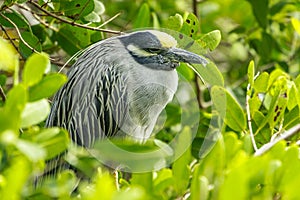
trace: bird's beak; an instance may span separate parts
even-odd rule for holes
[[[168,57],[172,58],[174,60],[179,62],[183,62],[191,64],[201,64],[204,66],[206,66],[208,63],[208,61],[203,57],[191,52],[178,48],[170,48],[166,53]]]

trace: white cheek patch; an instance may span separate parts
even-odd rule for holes
[[[127,49],[135,55],[141,57],[154,56],[158,54],[155,53],[151,53],[139,48],[136,46],[132,44],[129,44],[127,47]]]

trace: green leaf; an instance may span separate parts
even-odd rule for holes
[[[130,181],[132,185],[135,185],[143,187],[146,192],[148,193],[152,193],[152,189],[153,183],[152,176],[153,176],[152,172],[149,172],[145,173],[134,173],[133,172],[132,177]]]
[[[125,140],[123,139],[121,140],[116,138],[114,139],[97,141],[93,147],[89,151],[93,157],[94,157],[104,164],[114,168],[118,166],[125,166],[127,167],[121,170],[128,172],[134,172],[141,173],[150,171],[154,170],[158,170],[166,166],[168,160],[172,156],[173,152],[171,147],[165,143],[159,140],[150,141],[150,140],[143,144],[139,144],[129,139]]]
[[[90,41],[90,36],[88,30],[77,27],[74,27],[70,25],[63,25],[55,35],[54,33],[54,37],[53,39],[57,40],[57,41],[64,51],[65,51],[70,55],[72,55],[89,45]]]
[[[204,81],[204,83],[211,85],[211,86],[216,85],[222,86],[224,85],[224,81],[223,77],[221,73],[213,62],[209,62],[206,66],[203,66],[199,64],[186,65],[188,66],[195,71],[198,76]]]
[[[244,113],[243,110],[239,104],[225,88],[218,86],[214,86],[211,91],[212,99],[217,111],[218,111],[221,117],[224,117],[225,123],[231,128],[236,131],[243,131],[246,127],[246,118]]]
[[[194,69],[192,69],[186,65],[189,65],[186,63],[180,63],[180,66],[176,68],[177,73],[183,76],[186,80],[190,81],[194,80],[195,76],[195,74],[193,70]]]
[[[101,18],[100,15],[102,15],[105,11],[105,7],[102,2],[98,0],[94,0],[93,3],[94,1],[94,10],[85,16],[84,15],[84,20],[86,20],[90,22],[99,22],[97,23],[101,22]],[[90,1],[89,3],[91,3]]]
[[[29,101],[35,101],[43,98],[47,98],[51,96],[67,81],[67,77],[65,75],[61,74],[48,74],[37,84],[29,88]]]
[[[155,173],[157,174],[155,178],[154,177],[153,186],[153,191],[160,196],[163,196],[165,191],[169,188],[174,186],[174,181],[173,177],[172,170],[168,168],[163,168],[163,169]]]
[[[268,87],[269,74],[266,72],[264,72],[261,74],[255,79],[254,84],[253,86],[257,93],[258,92],[266,92]]]
[[[29,103],[27,103],[25,108],[22,113],[22,117],[21,126],[23,128],[31,126],[39,123],[46,119],[48,115],[50,112],[50,106],[47,100],[45,99],[41,99],[41,100]]]
[[[217,137],[217,141],[213,147],[210,151],[205,157],[201,159],[201,162],[199,162],[199,170],[195,173],[194,171],[193,177],[197,178],[201,176],[205,176],[207,179],[209,183],[219,182],[222,177],[223,171],[226,165],[225,160],[225,147],[223,138],[221,134],[220,133]]]
[[[255,71],[255,67],[254,62],[255,61],[251,60],[248,66],[248,74],[247,72],[248,77],[248,81],[251,87],[252,86],[253,88],[254,81]]]
[[[11,12],[7,13],[1,13],[8,18],[19,28],[28,29],[29,27],[29,25],[27,21],[22,15],[17,12],[15,11],[17,10],[12,9]],[[12,24],[1,16],[0,17],[0,24],[6,27],[15,28]]]
[[[17,132],[20,126],[21,120],[21,114],[25,106],[27,99],[27,95],[26,88],[22,85],[17,85],[12,88],[9,92],[4,106],[4,110],[2,111],[0,119],[0,132],[4,131],[5,129],[9,129],[13,130]]]
[[[298,101],[297,101],[299,97],[298,98],[299,92],[297,88],[294,83],[295,82],[290,83],[292,84],[290,89],[288,91],[288,99],[287,106],[288,110],[292,110],[294,107],[298,105]]]
[[[276,81],[282,77],[287,77],[285,78],[289,79],[289,75],[285,73],[285,72],[280,69],[277,69],[273,70],[270,74],[268,84],[268,89],[270,89]]]
[[[32,48],[37,51],[40,52],[42,51],[42,46],[38,38],[30,32],[23,32],[21,35],[24,40],[25,40],[27,44],[23,43],[23,41],[20,42],[19,47],[21,54],[26,58],[28,58],[33,52]],[[30,47],[26,46],[29,45]]]
[[[139,28],[148,27],[150,24],[150,15],[151,17],[150,12],[149,5],[146,3],[144,3],[140,8],[137,16],[135,22],[134,20],[133,27],[135,28]]]
[[[111,177],[109,173],[104,173],[100,171],[102,170],[98,170],[98,172],[95,177],[93,182],[95,183],[91,186],[93,186],[93,190],[89,189],[88,190],[86,189],[83,194],[84,199],[99,199],[100,196],[102,198],[100,199],[109,200],[113,199],[113,196],[116,191],[115,182],[113,178]]]
[[[1,171],[1,175],[4,176],[5,182],[5,184],[2,184],[1,187],[0,193],[1,199],[5,200],[14,199],[21,199],[21,194],[27,181],[28,181],[31,171],[31,164],[29,160],[22,156],[13,156],[11,160],[9,167],[8,167]]]
[[[40,53],[42,54],[34,54],[28,58],[25,64],[23,74],[23,83],[27,86],[32,86],[38,83],[42,78],[45,72],[46,73],[50,68],[50,63],[48,55],[44,53]]]
[[[250,3],[252,7],[252,11],[258,23],[261,27],[265,29],[267,27],[268,21],[267,17],[269,9],[268,7],[269,1],[267,0],[248,0]]]
[[[175,14],[174,16],[170,16],[167,21],[165,26],[169,29],[176,30],[174,31],[179,31],[181,28],[183,23],[183,19],[181,15],[179,14]]]
[[[197,41],[201,46],[201,47],[205,49],[209,49],[211,51],[215,49],[219,44],[221,40],[221,32],[219,30],[215,30],[205,34],[199,39]]]
[[[48,128],[43,130],[32,138],[33,142],[37,143],[38,144],[45,149],[47,153],[46,158],[47,160],[52,158],[60,154],[65,150],[66,150],[69,144],[69,136],[67,131],[59,128],[53,127],[55,128]]]
[[[249,102],[250,111],[252,117],[256,111],[258,111],[262,104],[262,102],[258,96],[259,95],[255,95],[251,98],[250,97],[248,104]]]
[[[209,196],[209,183],[208,179],[200,174],[199,165],[196,165],[194,171],[192,178],[191,185],[190,190],[191,188],[191,196],[190,200],[199,200],[199,199],[203,200],[207,200]]]
[[[153,28],[157,29],[160,28],[160,24],[156,13],[155,12],[151,12],[151,14],[153,22]]]
[[[190,128],[188,127],[184,127],[179,136],[176,143],[174,153],[175,151],[175,159],[176,159],[172,166],[173,176],[176,190],[179,195],[183,195],[187,188],[189,183],[190,172],[189,167],[188,167],[191,160],[191,152],[190,145],[192,141],[192,137]]]
[[[283,127],[286,131],[287,130],[300,123],[299,112],[299,107],[297,107],[299,106],[295,107],[287,113],[286,114],[284,117],[284,120]]]

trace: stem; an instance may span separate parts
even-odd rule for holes
[[[1,86],[0,84],[0,95],[2,99],[3,102],[7,101],[6,100],[6,96],[4,91],[2,87]]]
[[[204,108],[203,104],[202,106],[201,96],[202,96],[201,94],[202,92],[200,87],[201,81],[199,77],[198,77],[196,73],[195,74],[195,79],[196,93],[198,105],[200,109]],[[198,4],[197,0],[193,0],[193,13],[198,19],[198,13],[197,2]],[[200,31],[200,26],[199,29]],[[200,19],[199,20],[200,22]]]

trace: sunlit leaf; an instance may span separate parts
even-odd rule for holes
[[[30,160],[33,162],[36,162],[45,159],[46,155],[46,153],[44,149],[42,148],[37,144],[33,143],[23,140],[18,140],[15,145],[19,151],[23,154]]]
[[[47,100],[45,99],[41,99],[41,100],[33,102],[27,103],[22,113],[22,117],[21,126],[22,128],[31,126],[39,123],[46,119],[48,115],[50,112],[50,106]]]
[[[27,86],[32,86],[39,82],[42,78],[44,74],[45,73],[49,70],[50,66],[49,56],[47,54],[43,53],[39,54],[34,54],[28,58],[25,64],[23,72],[23,83]]]
[[[35,101],[40,99],[49,97],[53,95],[67,80],[67,78],[65,75],[61,74],[48,74],[37,84],[29,88],[29,101]]]
[[[253,86],[257,93],[258,92],[266,92],[268,86],[269,74],[266,72],[261,73],[256,79],[255,78],[254,84]]]
[[[11,72],[16,70],[16,67],[17,69],[19,65],[19,61],[17,52],[10,43],[5,40],[1,37],[0,38],[0,70]]]
[[[196,41],[205,49],[209,49],[211,51],[215,49],[219,44],[221,40],[221,32],[219,30],[215,30],[205,34],[199,39]]]
[[[43,130],[32,139],[33,141],[37,143],[46,150],[47,153],[46,158],[47,159],[53,158],[63,152],[68,147],[69,143],[69,136],[67,132],[65,130],[57,128],[49,128]]]
[[[183,23],[183,19],[181,15],[179,14],[175,14],[174,16],[170,16],[168,19],[167,24],[166,22],[166,27],[173,30],[178,31],[181,29]]]
[[[248,77],[248,81],[251,86],[253,86],[254,83],[255,69],[254,61],[253,60],[251,61],[250,62],[248,66],[248,74],[247,72]]]
[[[291,22],[294,28],[299,35],[300,35],[300,20],[296,19],[297,18],[292,17]]]

